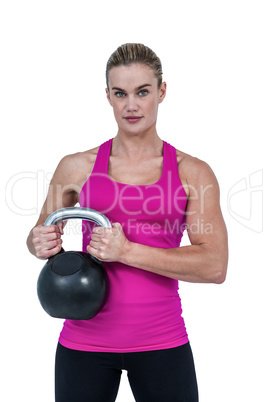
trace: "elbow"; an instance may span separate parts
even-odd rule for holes
[[[222,284],[225,282],[227,274],[227,262],[225,263],[217,264],[216,266],[214,265],[213,273],[211,277],[212,281],[211,282],[215,284]]]
[[[209,258],[207,259],[208,265],[211,268],[207,271],[211,274],[209,274],[210,283],[218,284],[222,284],[225,282],[227,274],[228,260],[228,249],[226,248],[220,252],[215,253],[215,252],[209,254]]]
[[[226,278],[226,274],[222,273],[219,273],[217,277],[214,279],[213,283],[216,284],[223,284],[225,282]]]
[[[204,262],[203,266],[202,275],[202,282],[216,284],[223,284],[226,280],[228,260],[228,252],[224,253],[219,253],[211,252],[210,250],[206,250],[206,257],[203,262]]]

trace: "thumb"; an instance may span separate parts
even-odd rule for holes
[[[122,225],[118,222],[114,223],[112,225],[113,232],[115,236],[115,237],[119,237],[122,232],[123,232]]]
[[[63,229],[67,222],[68,221],[60,221],[62,222],[58,222],[57,225],[59,228],[61,236],[62,235],[64,235],[64,233]]]

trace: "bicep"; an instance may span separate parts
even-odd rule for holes
[[[227,233],[225,223],[222,214],[220,204],[220,192],[217,180],[211,168],[206,164],[201,162],[198,167],[198,172],[193,173],[192,178],[189,176],[190,187],[189,185],[190,193],[187,204],[186,215],[186,226],[190,242],[194,245],[201,245],[212,251],[214,253],[226,258],[227,248]]]
[[[47,195],[38,220],[36,225],[43,224],[48,216],[53,212],[61,208],[71,207],[75,205],[78,201],[78,189],[72,179],[72,175],[70,175],[68,171],[70,162],[69,157],[64,157],[60,162],[56,169],[49,186]]]

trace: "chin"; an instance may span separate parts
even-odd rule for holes
[[[143,135],[150,132],[152,130],[156,131],[155,130],[155,124],[151,124],[153,125],[140,127],[134,125],[130,127],[119,127],[119,131],[124,133],[127,135],[132,136],[136,136]]]

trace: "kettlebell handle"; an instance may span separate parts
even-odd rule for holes
[[[68,208],[63,208],[56,211],[49,215],[44,224],[44,226],[54,225],[64,220],[75,219],[81,219],[91,221],[102,227],[111,228],[112,226],[109,220],[106,216],[99,212],[93,209],[78,207],[66,207]]]

